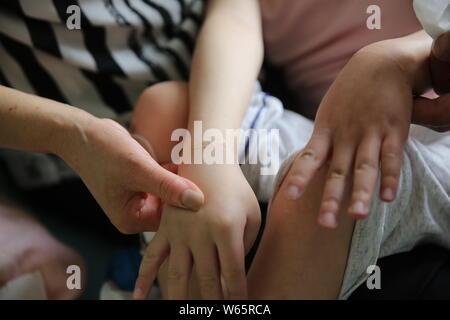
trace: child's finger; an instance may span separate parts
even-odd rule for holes
[[[288,199],[295,200],[299,199],[305,190],[310,181],[316,172],[325,162],[329,152],[331,141],[329,132],[322,132],[314,133],[308,144],[298,156],[293,164],[291,174],[285,184],[285,192]]]
[[[222,238],[222,241],[217,244],[221,268],[221,273],[224,279],[228,295],[228,299],[233,300],[243,300],[248,298],[246,274],[245,271],[245,252],[242,234],[238,234],[236,233],[230,233],[230,237]]]
[[[144,256],[142,260],[140,268],[133,295],[133,298],[137,300],[143,300],[147,298],[150,291],[152,287],[153,282],[157,275],[158,270],[167,257],[170,251],[170,246],[166,239],[158,235],[158,232],[153,239],[148,245]]]
[[[382,143],[381,154],[381,185],[380,196],[381,200],[389,202],[395,200],[397,192],[398,184],[403,156],[403,145],[400,136],[396,134],[388,134]]]
[[[188,247],[183,245],[181,246],[172,246],[171,249],[168,268],[167,277],[168,299],[173,300],[183,300],[187,299],[188,295],[189,287],[189,282],[192,269],[192,259],[190,251]]]
[[[196,248],[203,248],[200,250],[193,248],[192,252],[194,260],[195,269],[199,288],[202,298],[205,299],[216,300],[223,299],[223,294],[221,285],[219,263],[217,252],[215,245],[207,245],[204,243],[200,243]]]
[[[381,143],[381,139],[375,134],[372,134],[365,137],[358,148],[355,165],[352,199],[349,208],[349,214],[357,218],[363,218],[368,214],[372,197],[375,187],[379,170],[379,159]]]
[[[333,151],[333,157],[328,172],[328,176],[324,188],[321,205],[319,212],[319,223],[322,227],[333,229],[337,227],[337,216],[346,188],[346,184],[350,182],[351,168],[353,167],[353,163],[355,151],[355,144],[345,141],[336,146]]]

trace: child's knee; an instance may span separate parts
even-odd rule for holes
[[[270,214],[271,220],[290,225],[294,222],[303,224],[307,221],[312,223],[316,222],[318,214],[322,191],[326,177],[326,168],[323,168],[318,171],[303,195],[297,200],[291,200],[287,191],[287,186],[292,177],[292,167],[287,173],[279,187],[274,194],[273,201],[270,210]]]
[[[165,162],[170,160],[170,152],[173,145],[171,138],[173,131],[179,128],[186,128],[188,115],[188,88],[186,83],[178,82],[164,82],[148,88],[141,94],[135,106],[131,123],[131,128],[133,133],[140,136],[149,142],[152,147],[153,154],[159,162]]]
[[[154,119],[157,121],[162,121],[166,119],[171,120],[183,117],[185,118],[187,114],[188,96],[188,91],[187,84],[183,82],[170,81],[157,84],[145,89],[136,102],[133,113],[132,123],[133,129],[139,130],[142,126],[147,126],[148,121]]]
[[[305,240],[308,239],[320,238],[324,239],[329,236],[333,237],[333,234],[348,234],[353,229],[354,221],[342,210],[338,216],[339,224],[336,232],[331,231],[324,228],[319,225],[318,220],[323,190],[327,179],[328,165],[325,165],[317,171],[314,177],[310,182],[303,195],[298,200],[291,200],[287,194],[287,185],[291,179],[291,174],[294,170],[291,168],[286,175],[283,180],[273,199],[268,216],[266,229],[271,230],[280,240],[291,241],[300,237]],[[348,203],[345,200],[344,207]]]

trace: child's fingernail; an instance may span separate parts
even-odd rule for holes
[[[293,200],[298,200],[301,196],[301,191],[298,187],[294,185],[291,185],[287,187],[286,191],[286,195],[288,199]]]
[[[394,200],[394,193],[392,189],[390,188],[386,188],[385,190],[384,188],[383,195],[383,199],[387,201],[391,201]]]
[[[133,293],[133,299],[138,300],[138,299],[142,299],[142,297],[143,291],[139,288],[135,288],[134,292]]]
[[[199,210],[201,206],[202,206],[204,201],[204,197],[202,193],[189,189],[183,193],[182,198],[182,204],[186,207],[195,211]]]
[[[333,229],[337,227],[337,222],[336,217],[334,214],[330,213],[326,213],[319,216],[319,223],[323,226],[329,228],[333,228]]]
[[[366,213],[365,206],[363,202],[360,201],[355,203],[354,204],[351,208],[351,213],[354,214],[361,215],[365,215]]]

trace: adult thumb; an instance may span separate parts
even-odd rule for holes
[[[204,195],[200,189],[195,184],[189,180],[179,176],[172,172],[162,167],[154,161],[151,165],[146,168],[146,174],[139,177],[138,187],[141,189],[140,191],[149,193],[160,198],[163,202],[177,207],[184,208],[196,211],[200,209],[204,202]]]
[[[432,78],[433,82],[433,86],[436,92],[440,94],[446,93],[450,93],[450,31],[440,36],[435,42],[434,41],[430,60]]]
[[[420,98],[415,99],[413,111],[412,116],[412,122],[416,124],[422,125],[439,132],[444,132],[450,130],[450,94],[446,94],[436,99]]]

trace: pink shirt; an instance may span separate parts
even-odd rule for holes
[[[286,84],[298,97],[298,101],[307,101],[307,106],[301,106],[306,115],[312,116],[325,93],[347,61],[357,50],[371,43],[385,39],[399,37],[418,31],[422,28],[414,13],[412,0],[260,0],[262,8],[264,35],[267,57],[270,63],[283,69]],[[381,9],[381,30],[368,30],[366,22],[368,17],[367,8],[371,5],[378,5]]]

